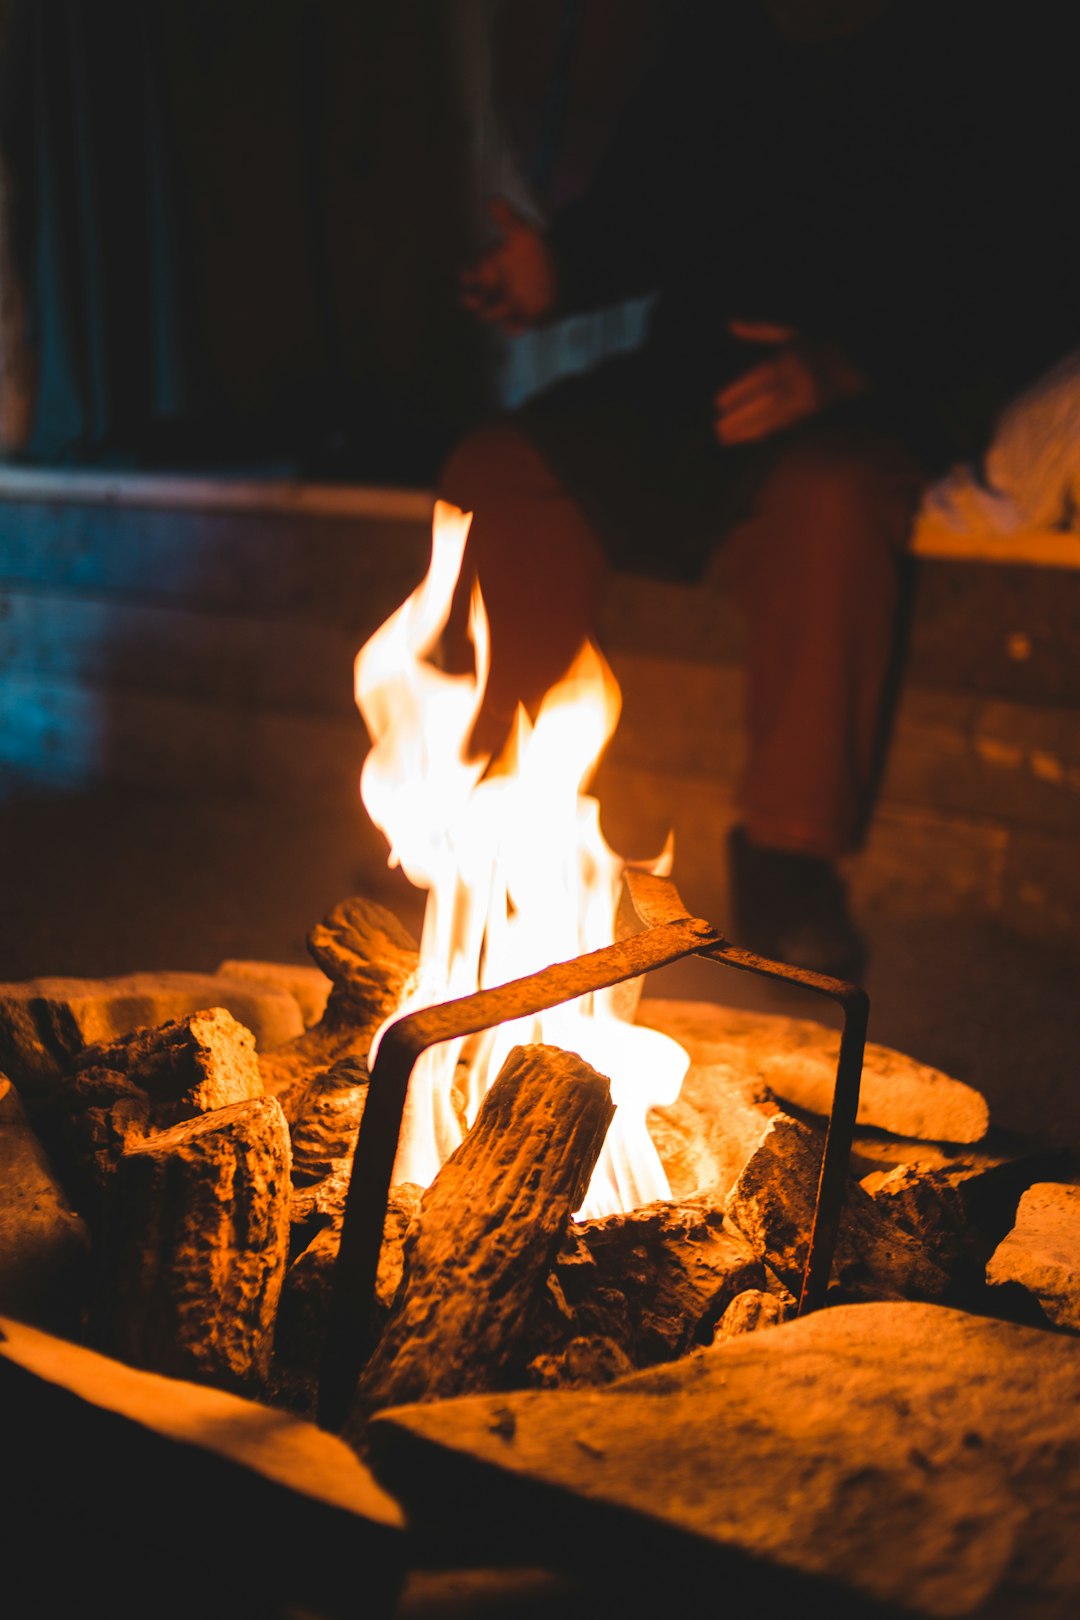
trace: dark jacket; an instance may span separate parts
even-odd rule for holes
[[[971,453],[1003,398],[1077,341],[1079,300],[1068,246],[1075,185],[1075,130],[1061,8],[1035,0],[1000,6],[989,0],[899,0],[884,16],[846,39],[799,44],[783,37],[752,0],[683,5],[662,59],[642,87],[592,188],[551,227],[564,309],[588,308],[637,291],[659,291],[651,342],[672,385],[705,397],[747,361],[725,334],[731,317],[770,319],[840,343],[932,460]]]

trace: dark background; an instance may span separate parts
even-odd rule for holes
[[[0,128],[8,176],[8,274],[22,285],[35,377],[18,455],[32,462],[164,466],[283,462],[305,475],[427,484],[450,443],[498,401],[499,354],[457,303],[457,273],[485,242],[484,195],[515,171],[541,205],[555,207],[584,188],[625,100],[658,45],[665,9],[653,0],[518,0],[512,5],[374,0],[9,0],[0,9]]]

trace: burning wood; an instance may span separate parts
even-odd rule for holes
[[[846,1447],[801,1392],[851,1346],[870,1367],[867,1400],[895,1385],[895,1354],[881,1349],[878,1322],[909,1324],[936,1348],[936,1325],[907,1304],[851,1322],[841,1310],[744,1342],[790,1317],[809,1247],[814,1299],[888,1296],[989,1302],[983,1268],[1034,1175],[1031,1164],[954,1148],[986,1133],[986,1106],[976,1092],[884,1048],[871,1048],[861,1110],[863,1187],[849,1179],[833,1275],[828,1268],[856,1108],[866,1013],[861,991],[755,959],[685,912],[670,886],[633,874],[627,884],[643,934],[612,946],[623,867],[600,836],[598,805],[582,792],[618,715],[618,693],[598,653],[589,646],[500,760],[470,760],[464,747],[483,695],[487,639],[481,598],[473,600],[474,676],[448,676],[436,664],[469,519],[440,508],[428,579],[359,655],[356,693],[375,743],[364,770],[364,800],[406,873],[430,894],[420,953],[395,918],[358,897],[342,902],[309,939],[320,973],[289,990],[296,969],[238,962],[207,982],[223,992],[161,1029],[119,1028],[127,1003],[102,987],[0,992],[0,1044],[42,1120],[61,1118],[96,1239],[93,1296],[62,1302],[126,1359],[225,1386],[261,1385],[277,1403],[308,1409],[327,1323],[331,1268],[348,1285],[353,1210],[366,1220],[376,1339],[348,1424],[351,1440],[366,1448],[371,1413],[406,1400],[425,1406],[373,1424],[376,1447],[412,1498],[447,1499],[398,1460],[417,1454],[469,1480],[473,1458],[568,1495],[571,1522],[593,1494],[608,1530],[628,1511],[635,1531],[656,1517],[686,1568],[730,1573],[732,1551],[824,1575],[874,1598],[909,1598],[908,1558],[880,1573],[858,1542],[881,1448],[858,1409]],[[955,1603],[932,1518],[940,1505],[949,1550],[970,1538],[963,1578],[991,1558],[1012,1503],[991,1524],[962,1439],[949,1449],[941,1486],[930,1420],[927,1453],[905,1452],[887,1483],[923,1558],[929,1613]],[[813,1024],[646,1003],[635,1020],[636,992],[605,987],[690,951],[808,985],[844,1007],[844,1043]],[[37,1297],[25,1286],[42,1236],[22,1201],[0,1223],[0,1306]],[[1019,1257],[1054,1321],[1076,1324],[1075,1279],[1040,1253]],[[1041,1192],[990,1277],[1014,1277],[1023,1238],[1040,1249],[1047,1198]],[[20,1110],[0,1107],[0,1153],[39,1170]],[[939,1314],[955,1346],[986,1338],[991,1358],[1022,1343]],[[611,1383],[616,1392],[556,1406],[522,1387]],[[191,984],[155,986],[140,975],[141,1005],[175,1011]],[[1073,1391],[1077,1369],[1024,1344],[1022,1358]],[[84,1363],[34,1343],[31,1359],[64,1364],[65,1387],[83,1383]],[[227,1011],[262,1006],[260,1053]],[[810,1477],[811,1512],[792,1541],[789,1508]],[[146,1388],[119,1369],[123,1410],[139,1408]],[[829,1112],[833,1078],[844,1107],[833,1109],[828,1139],[803,1117]],[[820,1502],[841,1521],[840,1544],[822,1542]],[[1075,1232],[1074,1188],[1049,1200]],[[797,1385],[794,1414],[785,1406],[776,1367]],[[448,1404],[446,1396],[488,1389],[501,1396]],[[620,1374],[666,1362],[669,1368],[623,1384]],[[60,1270],[50,1249],[49,1311]],[[92,1034],[124,1039],[86,1051]]]
[[[318,1077],[339,1060],[353,1057],[365,1064],[375,1031],[396,1011],[417,970],[417,944],[393,914],[359,896],[341,902],[310,934],[307,946],[332,983],[320,1020],[286,1045],[279,1045],[263,1060],[263,1077],[267,1090],[278,1097],[290,1122],[295,1122],[304,1110]]]
[[[235,976],[225,973],[225,963],[217,974],[178,972],[139,972],[101,980],[49,977],[0,985],[0,1068],[18,1084],[33,1118],[47,1130],[49,1110],[56,1099],[62,1112],[66,1105],[56,1094],[65,1090],[73,1062],[88,1046],[115,1042],[138,1029],[154,1028],[209,1008],[225,1008],[254,1036],[260,1051],[269,1051],[301,1034],[305,1023],[296,996],[286,989],[286,973],[279,969],[272,985],[246,971]]]
[[[350,1056],[336,1061],[312,1086],[304,1108],[293,1127],[293,1185],[296,1192],[347,1175],[367,1098],[369,1076],[366,1062],[360,1057]],[[303,1206],[302,1195],[294,1201]]]
[[[519,1383],[551,1388],[606,1383],[619,1374],[681,1357],[696,1344],[710,1343],[715,1326],[736,1295],[766,1285],[766,1269],[744,1238],[725,1220],[721,1203],[711,1194],[703,1193],[679,1202],[659,1202],[625,1214],[571,1224],[559,1250],[525,1338],[524,1352],[530,1357],[520,1370]]]
[[[428,1188],[406,1250],[405,1276],[391,1318],[361,1380],[357,1401],[363,1414],[384,1406],[499,1386],[507,1376],[573,1211],[579,1207],[614,1112],[606,1079],[573,1054],[543,1046],[514,1049],[485,1097],[474,1127]]]
[[[789,1204],[789,1229],[808,1219],[821,1138],[807,1159],[805,1177],[795,1186],[783,1156],[764,1174],[765,1157],[743,1179],[743,1195],[756,1177],[757,1192],[729,1206],[744,1237],[727,1236],[722,1217],[726,1194],[755,1154],[778,1107],[756,1076],[759,1051],[770,1040],[783,1052],[789,1020],[752,1020],[722,1009],[645,1002],[641,1012],[676,1029],[698,1060],[722,1053],[722,1062],[695,1061],[679,1102],[651,1115],[662,1160],[683,1198],[581,1225],[563,1220],[556,1259],[530,1276],[530,1328],[518,1341],[510,1376],[522,1383],[602,1381],[660,1358],[679,1355],[708,1333],[730,1298],[760,1288],[762,1260],[796,1281],[800,1254],[777,1247],[775,1223],[752,1214],[782,1194]],[[292,1129],[298,1159],[292,1194],[292,1263],[278,1319],[278,1358],[272,1386],[305,1411],[311,1409],[312,1383],[325,1327],[329,1274],[336,1258],[349,1158],[367,1092],[367,1064],[356,1055],[324,1069],[324,1029],[302,1060],[303,1039],[285,1050],[309,1102]],[[1051,1168],[1045,1157],[1025,1163],[967,1148],[963,1156],[894,1137],[895,1153],[924,1157],[898,1177],[878,1171],[848,1198],[856,1214],[911,1259],[914,1269],[893,1278],[888,1291],[937,1292],[978,1271],[1000,1237],[1025,1186]],[[380,1270],[380,1321],[385,1321],[402,1275],[404,1235],[421,1195],[418,1188],[393,1189]],[[397,928],[374,908],[355,900],[334,911],[325,932],[339,938],[342,917],[366,918],[363,931],[371,944],[349,947],[350,969],[372,988],[384,972],[374,955]],[[63,1092],[75,1120],[84,1114],[86,1077],[102,1068],[99,1053],[87,1052]],[[178,1051],[176,1025],[121,1045],[128,1054]],[[942,1248],[941,1224],[949,1210],[965,1227],[963,1245]],[[241,1226],[248,1220],[241,1191],[253,1181],[248,1171],[234,1184],[230,1219]],[[393,948],[386,985],[404,982],[408,950]],[[880,1131],[862,1141],[889,1170],[889,1144]],[[227,1020],[195,1018],[189,1028],[228,1031]],[[958,1186],[963,1212],[937,1187],[942,1178]],[[123,1166],[145,1137],[145,1120],[119,1161]],[[486,1242],[495,1243],[499,1217],[489,1213]],[[765,1297],[782,1298],[779,1282],[770,1281]],[[99,1303],[94,1312],[100,1321],[114,1310]],[[807,1038],[801,1028],[794,1050],[804,1050]],[[860,1261],[868,1287],[874,1267]],[[841,1275],[849,1287],[855,1258]],[[544,1144],[536,1140],[537,1159],[544,1164]],[[770,1305],[753,1320],[774,1318]],[[933,1278],[933,1290],[917,1280],[924,1274]],[[756,1259],[741,1245],[750,1237]],[[186,1090],[169,1083],[175,1099]],[[273,1053],[260,1054],[264,1070]]]
[[[291,1256],[281,1296],[275,1333],[273,1374],[275,1397],[292,1410],[314,1414],[317,1406],[317,1376],[327,1332],[335,1267],[339,1253],[345,1184],[336,1178],[310,1191],[323,1196],[318,1207],[305,1199],[309,1213],[303,1226],[297,1220],[297,1198],[293,1205],[293,1235],[302,1234]],[[381,1334],[403,1281],[405,1239],[419,1211],[424,1190],[410,1183],[391,1187],[384,1222],[377,1273],[372,1327],[376,1340]]]
[[[553,1212],[537,1187],[547,1170],[549,1137],[535,1119],[517,1138],[489,1125],[488,1111],[502,1108],[499,1086],[489,1093],[476,1122],[425,1197],[440,1219],[407,1232],[422,1195],[417,1187],[392,1189],[379,1276],[381,1318],[397,1303],[369,1372],[376,1402],[401,1399],[400,1374],[438,1366],[444,1342],[460,1381],[430,1388],[435,1398],[417,1409],[433,1422],[398,1407],[388,1425],[376,1418],[370,1434],[358,1407],[349,1435],[373,1453],[383,1481],[400,1490],[421,1529],[455,1533],[452,1497],[465,1481],[475,1502],[473,1459],[509,1469],[524,1504],[550,1503],[553,1483],[567,1504],[556,1526],[539,1516],[545,1539],[527,1543],[533,1561],[579,1542],[550,1541],[549,1533],[587,1517],[581,1556],[596,1561],[590,1501],[596,1500],[618,1539],[599,1551],[605,1561],[625,1545],[625,1524],[640,1527],[661,1495],[673,1507],[660,1534],[683,1569],[729,1571],[732,1552],[741,1549],[754,1557],[753,1601],[761,1597],[762,1561],[779,1558],[768,1517],[742,1516],[734,1532],[726,1507],[747,1481],[760,1504],[787,1500],[808,1464],[841,1506],[866,1473],[865,1455],[875,1458],[873,1501],[882,1493],[886,1516],[895,1472],[915,1546],[932,1555],[970,1512],[969,1474],[949,1468],[940,1478],[900,1458],[883,1480],[878,1418],[861,1419],[857,1399],[836,1421],[837,1401],[823,1395],[833,1427],[817,1428],[810,1413],[795,1445],[781,1394],[792,1379],[802,1392],[847,1354],[851,1333],[843,1309],[819,1313],[807,1374],[782,1322],[794,1304],[771,1268],[797,1278],[799,1255],[786,1252],[769,1210],[786,1198],[790,1227],[795,1203],[811,1201],[822,1137],[784,1116],[760,1078],[755,1052],[770,1037],[784,1051],[788,1020],[758,1020],[752,1040],[744,1029],[742,1050],[731,1031],[740,1016],[715,1007],[644,1003],[642,1013],[677,1029],[695,1057],[681,1101],[651,1115],[664,1168],[686,1197],[578,1223],[570,1218],[596,1143],[579,1163],[577,1185],[562,1189],[557,1218],[543,1233],[525,1234],[524,1211]],[[879,1167],[848,1194],[858,1238],[852,1259],[849,1228],[842,1230],[837,1281],[850,1289],[855,1264],[867,1279],[874,1243],[889,1248],[885,1287],[922,1290],[926,1275],[953,1285],[955,1265],[972,1270],[978,1253],[990,1255],[1025,1185],[1050,1168],[1046,1156],[1021,1161],[993,1150],[887,1137],[880,1129],[859,1137],[860,1160]],[[368,1095],[367,1064],[355,1054],[326,1069],[324,1031],[315,1043],[294,1042],[287,1062],[308,1102],[292,1128],[305,1160],[291,1202],[295,1257],[277,1316],[275,1354],[268,1386],[273,1401],[306,1409],[325,1316],[328,1275],[336,1254],[349,1150]],[[208,1305],[185,1293],[186,1281],[174,1264],[189,1245],[150,1236],[131,1245],[133,1278],[144,1250],[156,1285],[134,1301],[126,1353],[172,1368],[174,1349],[160,1326],[185,1309],[213,1346],[233,1298]],[[784,1556],[791,1571],[825,1567],[840,1585],[879,1592],[871,1565],[886,1533],[861,1495],[855,1520],[841,1518],[836,1534],[817,1517],[797,1546],[790,1541],[790,1512],[784,1508]],[[114,1184],[165,1187],[174,1154],[199,1203],[204,1182],[186,1160],[191,1148],[223,1136],[237,1141],[230,1122],[238,1109],[277,1110],[266,1098],[222,1107],[133,1142],[120,1155]],[[1001,1326],[939,1310],[928,1334],[937,1347],[940,1321],[975,1323],[971,1331],[949,1329],[941,1363],[957,1390],[965,1388],[984,1335],[997,1393],[1001,1374]],[[865,1381],[866,1401],[891,1398],[906,1341],[878,1343],[910,1318],[865,1316],[863,1312],[929,1309],[892,1305],[860,1307],[858,1347],[873,1341],[879,1366]],[[207,1223],[217,1231],[249,1222],[260,1197],[246,1147],[229,1178],[207,1173],[222,1195],[210,1201]],[[547,1386],[612,1384],[611,1396],[591,1390],[568,1431],[561,1428],[563,1408],[543,1408],[540,1450],[530,1440],[531,1401],[552,1399],[545,1391],[505,1393],[528,1382]],[[474,1387],[502,1387],[478,1412],[479,1438],[460,1403],[441,1400],[448,1388]],[[160,1234],[185,1204],[149,1196],[137,1223]],[[1016,1388],[1043,1364],[1041,1336],[1017,1341]],[[720,1358],[739,1345],[739,1387],[732,1391],[717,1359],[717,1378],[703,1381],[697,1369],[710,1357]],[[506,1526],[496,1512],[471,1534],[475,1556],[487,1559]],[[978,1504],[993,1544],[1012,1509],[982,1495]],[[701,1512],[684,1523],[685,1479],[690,1455],[704,1460],[693,1475]],[[670,1363],[649,1386],[626,1383],[621,1374],[660,1359]],[[1008,1309],[1014,1295],[991,1302],[977,1265],[982,1295],[972,1286],[968,1301],[984,1311]],[[802,1179],[793,1191],[790,1159],[771,1150],[785,1134],[795,1142]],[[563,1093],[537,1080],[536,1107],[560,1114]],[[232,1382],[235,1367],[190,1362],[194,1377]],[[71,1072],[57,1090],[77,1114],[84,1105]],[[963,1217],[967,1224],[960,1245],[942,1244],[942,1226]],[[1028,1400],[1022,1422],[1040,1436],[1044,1405]],[[1038,1516],[1057,1513],[1057,1489],[1031,1501]],[[133,1052],[169,1046],[169,1036],[132,1041]],[[656,1568],[654,1539],[645,1538],[640,1569]],[[961,1591],[973,1564],[966,1560],[948,1591]],[[268,1329],[250,1363],[265,1366]],[[622,1406],[597,1404],[632,1400],[632,1420],[622,1425]],[[473,1196],[481,1186],[495,1190],[490,1208]],[[560,1456],[569,1448],[575,1467],[572,1478],[563,1471]],[[937,1614],[930,1587],[915,1605]],[[1066,1309],[1069,1285],[1062,1272],[1055,1285]],[[361,976],[377,982],[380,965],[369,961]],[[98,1275],[108,1274],[112,1260],[98,1250]],[[939,1441],[935,1421],[927,1421],[927,1447]],[[686,1358],[712,1336],[718,1349]],[[99,1295],[96,1316],[104,1319],[112,1301]],[[323,1573],[305,1565],[299,1587]],[[403,1255],[411,1243],[414,1257],[407,1272]],[[505,1103],[516,1119],[517,1095]],[[895,1266],[897,1242],[906,1271]],[[17,1275],[0,1267],[0,1283]],[[534,1498],[531,1476],[544,1487]],[[871,1250],[862,1241],[869,1221]],[[580,1063],[563,1052],[558,1063]],[[499,1453],[488,1455],[486,1434]],[[792,1049],[805,1049],[805,1031]]]

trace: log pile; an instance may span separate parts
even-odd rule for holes
[[[317,969],[223,963],[221,1005],[187,1010],[154,1025],[125,1030],[118,994],[71,986],[44,999],[9,986],[0,998],[0,1039],[13,1083],[0,1079],[0,1155],[17,1156],[22,1176],[52,1176],[48,1238],[10,1198],[0,1221],[0,1308],[22,1309],[45,1248],[52,1253],[40,1321],[73,1324],[93,1342],[142,1367],[263,1396],[311,1415],[352,1156],[367,1097],[369,1042],[410,986],[417,948],[390,914],[355,897],[339,906],[310,937]],[[637,1015],[683,1040],[693,1061],[678,1101],[648,1120],[672,1189],[671,1200],[599,1221],[573,1222],[612,1113],[607,1080],[574,1056],[544,1047],[516,1048],[461,1146],[427,1189],[392,1188],[379,1269],[375,1351],[362,1378],[348,1433],[360,1446],[370,1414],[401,1401],[432,1401],[468,1391],[596,1386],[788,1320],[794,1313],[823,1147],[824,1078],[835,1062],[835,1035],[817,1025],[696,1005],[643,1001]],[[987,1282],[987,1266],[1030,1184],[1068,1175],[1044,1156],[997,1150],[978,1093],[897,1053],[871,1046],[830,1302],[916,1300],[1000,1308],[1020,1287],[1001,1261]],[[238,1013],[263,995],[270,1000],[259,1044]],[[1072,1322],[1066,1284],[1056,1277],[1050,1319]],[[161,1004],[142,975],[139,1007]],[[47,1126],[50,1167],[33,1132]],[[189,993],[168,975],[161,997]]]

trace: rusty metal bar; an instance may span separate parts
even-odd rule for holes
[[[840,1005],[844,1017],[834,1090],[798,1307],[799,1316],[816,1309],[823,1303],[829,1279],[844,1195],[857,1112],[870,1002],[865,990],[851,983],[769,960],[726,942],[699,951],[701,955],[734,968],[789,983],[834,1000]]]
[[[322,1427],[337,1431],[343,1423],[369,1346],[373,1299],[389,1189],[409,1080],[417,1059],[429,1046],[540,1012],[678,960],[722,938],[708,922],[690,917],[679,903],[678,914],[626,940],[500,986],[405,1015],[385,1031],[371,1073],[366,1104],[355,1149],[331,1299],[329,1326],[320,1375],[318,1417]]]
[[[719,963],[796,986],[835,1001],[841,1008],[844,1019],[833,1097],[798,1308],[800,1316],[822,1305],[832,1265],[857,1112],[870,1001],[864,989],[852,983],[765,958],[721,939],[715,943],[698,947],[696,953]],[[667,923],[686,911],[671,881],[628,869],[625,882],[636,914],[646,926]]]
[[[732,945],[709,922],[689,916],[671,881],[628,869],[625,886],[643,930],[615,944],[490,990],[407,1014],[385,1031],[371,1075],[367,1100],[355,1150],[332,1293],[329,1325],[320,1375],[318,1417],[322,1427],[336,1431],[344,1423],[361,1369],[370,1349],[371,1319],[389,1188],[409,1081],[417,1059],[427,1047],[546,1010],[595,990],[610,987],[694,954],[746,971],[798,985],[839,1002],[845,1017],[834,1093],[799,1304],[800,1314],[821,1304],[831,1268],[856,1115],[869,1000],[858,986],[766,959]]]

